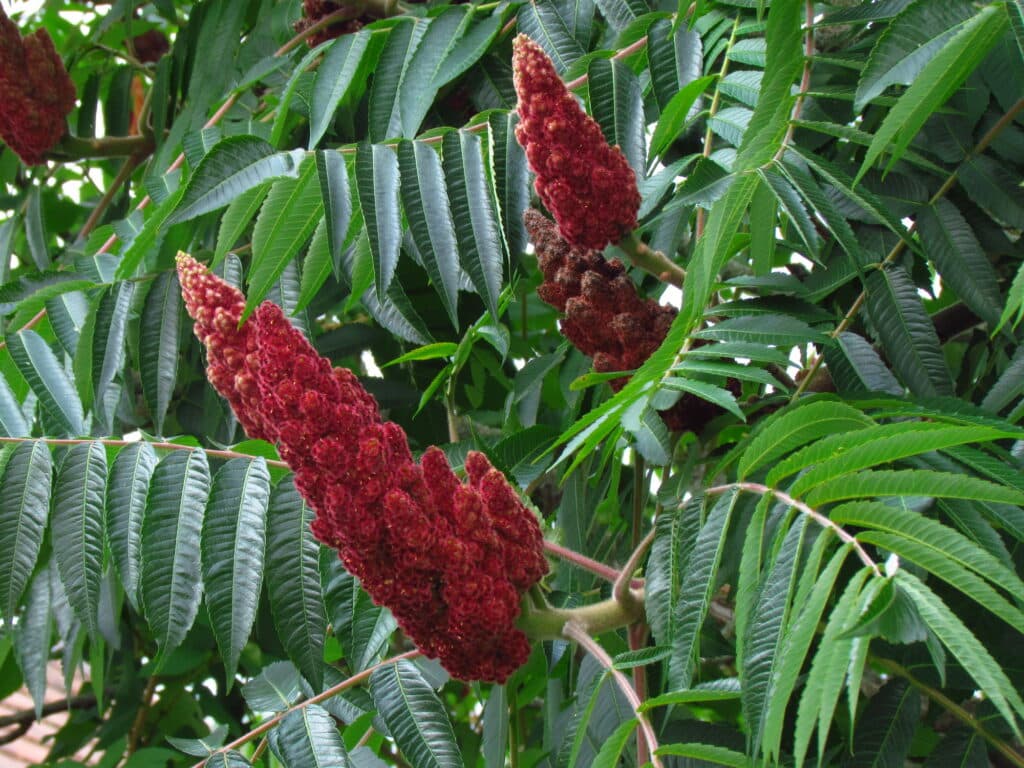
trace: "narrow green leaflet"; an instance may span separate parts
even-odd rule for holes
[[[323,680],[323,651],[326,623],[318,566],[318,546],[310,528],[314,513],[297,493],[292,477],[281,480],[273,491],[267,516],[267,550],[265,576],[270,604],[278,634],[286,651],[315,689],[319,691]]]
[[[158,434],[162,434],[164,419],[176,385],[178,367],[183,305],[178,277],[174,270],[158,275],[146,297],[142,313],[139,345],[140,359],[140,374],[143,392]]]
[[[823,437],[815,442],[809,443],[783,459],[777,461],[766,476],[766,483],[775,488],[781,480],[800,471],[837,456],[857,446],[892,436],[909,432],[917,434],[942,429],[943,425],[930,422],[909,422],[905,421],[872,426],[858,430],[840,431]]]
[[[768,344],[784,348],[810,343],[823,343],[828,339],[823,333],[815,330],[803,322],[787,315],[770,315],[744,316],[727,319],[695,334],[695,338],[733,342]]]
[[[147,259],[155,256],[166,233],[166,220],[174,211],[185,190],[185,186],[179,186],[166,198],[158,203],[146,217],[142,230],[121,254],[121,258],[116,268],[115,277],[120,280],[134,278],[139,268]],[[176,179],[178,175],[173,175],[171,179]]]
[[[243,234],[259,210],[270,189],[271,183],[267,181],[239,195],[233,199],[222,216],[214,256],[210,264],[210,268],[217,267]]]
[[[7,347],[15,363],[37,397],[52,425],[71,435],[79,435],[85,433],[83,410],[78,395],[67,374],[52,350],[39,334],[32,330],[23,330],[6,336]]]
[[[755,753],[761,750],[766,715],[771,705],[772,684],[783,661],[781,652],[785,640],[793,594],[796,589],[797,573],[802,564],[800,555],[810,523],[807,517],[801,515],[789,528],[776,557],[762,583],[746,625],[746,637],[744,641],[744,657],[741,675],[742,693],[741,700],[743,711],[749,725],[748,737]]]
[[[269,738],[270,748],[285,768],[354,768],[355,764],[349,757],[336,724],[329,712],[322,707],[314,704],[292,712],[285,717],[279,726],[270,731]]]
[[[17,662],[21,670],[23,680],[32,698],[37,719],[41,718],[47,690],[47,670],[50,652],[53,621],[51,608],[52,600],[50,572],[53,564],[49,564],[37,572],[28,589],[25,610],[20,614],[18,624],[14,630],[14,642]]]
[[[682,391],[692,394],[716,405],[724,410],[728,411],[741,420],[745,420],[745,416],[740,408],[735,396],[728,390],[695,378],[687,378],[675,376],[665,378],[660,385],[665,389]]]
[[[691,117],[694,104],[715,80],[715,76],[704,76],[687,84],[675,92],[663,110],[661,117],[658,121],[651,139],[649,158],[653,159],[662,155],[671,145],[688,124]]]
[[[90,288],[96,283],[87,276],[70,271],[48,271],[23,275],[0,286],[0,315],[7,315],[19,310],[30,312],[42,307],[47,299],[68,292]]]
[[[977,501],[989,501],[1020,505],[1024,504],[1024,492],[966,475],[925,470],[876,470],[858,472],[821,484],[807,495],[806,500],[810,505],[816,507],[829,502],[875,496],[917,496],[973,499]]]
[[[679,704],[701,703],[721,701],[733,701],[740,698],[742,693],[739,678],[722,678],[699,684],[691,688],[671,692],[657,696],[653,696],[641,703],[640,711],[644,712],[658,707]]]
[[[316,152],[316,164],[323,202],[325,226],[332,266],[341,262],[343,248],[353,216],[353,202],[351,197],[347,167],[344,156],[337,152],[329,151]]]
[[[358,148],[356,158],[356,177],[372,259],[377,297],[382,300],[391,284],[398,262],[402,236],[401,212],[399,203],[400,191],[399,159],[393,149],[385,145],[362,143]]]
[[[584,54],[584,49],[570,31],[554,3],[530,3],[523,6],[517,16],[518,30],[528,36],[540,45],[552,60],[556,70],[561,74],[572,64]]]
[[[258,675],[242,685],[241,691],[247,703],[252,710],[263,713],[274,713],[283,711],[293,705],[303,694],[303,680],[297,668],[289,661],[276,661],[265,666]]]
[[[618,31],[623,29],[636,19],[639,14],[647,12],[650,8],[641,0],[604,0],[596,0],[597,5],[601,12],[612,28]]]
[[[659,748],[657,754],[664,756],[673,756],[692,759],[700,763],[729,766],[733,768],[753,768],[758,764],[741,752],[719,746],[697,742],[689,743],[669,744]]]
[[[498,194],[499,212],[509,255],[514,260],[521,257],[526,250],[528,240],[523,222],[523,215],[530,202],[531,188],[529,178],[529,171],[524,150],[515,138],[515,127],[518,122],[518,113],[510,112],[506,114],[493,113],[489,118],[494,184]]]
[[[997,159],[985,155],[969,156],[959,169],[958,180],[971,199],[980,206],[996,221],[1011,229],[1024,228],[1024,204],[1020,201],[1019,186],[1019,178]]]
[[[1018,690],[979,640],[930,588],[914,575],[902,569],[896,576],[899,585],[912,600],[920,615],[929,628],[953,654],[977,682],[985,695],[1001,714],[1019,740],[1021,736],[1018,718],[1024,717],[1024,703]]]
[[[0,563],[0,606],[5,623],[9,624],[18,609],[22,594],[35,567],[42,543],[49,513],[52,472],[52,462],[50,452],[46,445],[37,441],[27,441],[17,444],[7,461],[0,486],[0,546],[5,554]]]
[[[1006,368],[986,394],[981,404],[982,408],[996,414],[1019,397],[1024,391],[1024,347],[1018,347]]]
[[[75,444],[68,452],[58,470],[53,491],[53,512],[51,518],[51,533],[55,559],[67,599],[75,614],[94,639],[100,634],[98,620],[103,558],[104,498],[107,479],[107,466],[105,448],[97,442]]]
[[[1024,612],[1012,604],[980,576],[945,557],[941,549],[931,547],[914,538],[873,530],[858,532],[858,540],[896,554],[904,561],[914,563],[948,584],[1002,620],[1018,633],[1024,633]],[[1024,594],[1024,590],[1019,590],[1016,594]]]
[[[63,292],[46,300],[45,305],[46,313],[57,339],[67,354],[73,358],[75,354],[81,330],[89,313],[90,306],[84,292],[80,291]]]
[[[909,276],[901,266],[870,271],[866,279],[867,293],[866,306],[880,340],[898,374],[913,393],[923,397],[931,397],[952,395],[954,390],[948,367],[942,353],[937,333]]]
[[[421,22],[426,28],[407,66],[410,76],[404,77],[399,86],[397,100],[400,115],[401,135],[407,137],[415,135],[427,113],[433,104],[439,88],[447,82],[447,73],[443,73],[443,67],[468,29],[474,15],[472,9],[459,5],[447,6],[439,15]]]
[[[932,205],[921,208],[916,217],[918,232],[927,255],[936,264],[944,283],[949,285],[972,311],[987,322],[992,329],[999,323],[999,311],[1002,304],[996,273],[970,226],[958,209],[944,197]]]
[[[957,531],[939,522],[903,508],[874,502],[850,502],[836,507],[830,511],[830,519],[840,525],[849,525],[896,534],[915,541],[923,547],[933,550],[944,559],[970,570],[1000,586],[1012,595],[1024,596],[1024,582],[1009,568],[981,547]]]
[[[686,564],[700,525],[703,497],[697,497],[683,504],[666,506],[655,521],[655,537],[646,567],[645,606],[653,637],[659,645],[671,646],[676,636],[679,617],[673,608],[677,603]]]
[[[390,31],[376,64],[369,100],[368,114],[369,141],[378,142],[401,135],[402,131],[399,91],[408,70],[409,64],[428,26],[428,19],[400,16]]]
[[[501,31],[506,21],[507,14],[505,9],[499,7],[486,18],[474,22],[468,30],[455,44],[439,66],[433,78],[433,84],[440,87],[450,82],[478,63]],[[477,8],[473,19],[479,19],[482,14]]]
[[[379,713],[399,748],[409,763],[420,768],[462,768],[464,763],[455,740],[455,736],[444,705],[413,663],[403,660],[378,669],[370,676],[370,691]]]
[[[862,590],[872,571],[865,566],[851,577],[838,601],[832,609],[804,686],[797,712],[793,752],[795,764],[803,766],[814,730],[818,729],[818,754],[821,759],[834,712],[847,675],[847,662],[853,651],[855,640],[844,633],[857,622]],[[870,581],[865,593],[870,598],[875,587]]]
[[[859,410],[838,401],[827,400],[813,402],[780,411],[763,421],[740,458],[737,469],[740,479],[748,477],[752,472],[787,453],[817,439],[831,434],[864,429],[872,425],[872,421]]]
[[[1011,0],[1006,6],[1012,29],[1019,49],[1024,57],[1024,6],[1020,0]]]
[[[999,5],[990,5],[983,8],[961,26],[958,32],[950,38],[938,53],[934,54],[893,108],[889,112],[878,129],[867,151],[856,177],[858,182],[881,155],[891,147],[887,170],[891,168],[902,155],[925,122],[963,83],[970,73],[975,70],[1006,30],[1008,19]]]
[[[889,24],[884,27],[868,58],[860,77],[854,102],[854,109],[861,112],[868,102],[883,93],[889,85],[910,85],[930,60],[958,30],[960,25],[972,15],[972,4],[959,0],[949,0],[943,3],[919,2],[912,3]]]
[[[596,58],[590,64],[588,71],[588,83],[591,113],[601,127],[606,140],[612,146],[619,146],[638,178],[644,175],[645,163],[645,146],[642,95],[639,79],[630,68],[621,62],[610,59]]]
[[[122,449],[114,460],[110,469],[105,508],[106,518],[106,534],[114,564],[128,599],[133,607],[138,608],[138,589],[141,567],[142,521],[145,513],[150,480],[158,462],[156,453],[148,442],[141,441]]]
[[[21,410],[20,405],[5,378],[0,377],[0,436],[13,437],[27,437],[30,432],[30,426]]]
[[[912,431],[883,436],[851,447],[840,455],[823,460],[803,473],[790,488],[789,492],[795,496],[803,496],[811,489],[829,480],[860,470],[882,465],[912,456],[970,443],[992,441],[998,439],[1012,439],[1017,434],[983,427],[949,426],[936,429],[932,428],[918,432]]]
[[[624,413],[621,422],[623,429],[631,435],[635,443],[636,449],[643,458],[652,466],[663,466],[671,463],[671,436],[663,420],[656,410],[648,403],[639,401]]]
[[[624,721],[618,726],[603,744],[591,763],[589,768],[614,768],[619,765],[624,750],[638,724],[636,718]]]
[[[141,535],[141,556],[140,593],[143,612],[157,641],[159,650],[158,667],[184,639],[197,614],[201,598],[200,539],[204,514],[210,487],[210,476],[206,454],[201,450],[172,452],[161,460],[151,477]]]
[[[243,319],[261,302],[312,235],[324,212],[315,162],[307,161],[302,166],[297,178],[280,179],[273,184],[257,218],[252,237],[252,262],[248,277],[247,303]]]
[[[845,215],[839,211],[834,203],[803,164],[794,158],[784,159],[776,166],[793,185],[814,213],[818,221],[822,222],[846,254],[856,261],[860,261],[861,246]]]
[[[484,149],[480,136],[461,130],[447,133],[443,139],[443,165],[459,250],[460,262],[494,318],[498,317],[498,299],[503,282],[504,268],[504,256],[501,233],[485,168]]]
[[[739,496],[737,489],[723,495],[715,504],[697,535],[694,545],[685,562],[677,599],[672,608],[676,629],[672,644],[673,652],[669,674],[672,687],[683,689],[690,687],[692,668],[699,653],[699,642],[700,632],[709,608],[732,514]]]
[[[321,289],[332,274],[333,268],[327,233],[326,217],[317,225],[302,263],[299,291],[293,311],[301,317],[306,316],[302,312],[316,297]],[[293,261],[291,267],[296,266]]]
[[[399,144],[398,155],[402,180],[402,199],[411,234],[422,259],[425,268],[451,320],[453,327],[458,328],[457,305],[460,272],[456,231],[446,192],[444,174],[439,155],[432,147],[421,142],[404,141]]]
[[[324,598],[332,628],[332,633],[341,643],[347,666],[353,671],[363,671],[379,661],[395,628],[397,623],[387,608],[376,606],[355,577],[346,570],[333,549],[320,548],[320,566]]]
[[[360,94],[365,87],[366,77],[358,77],[357,73],[371,69],[381,47],[370,30],[363,29],[354,34],[347,34],[335,39],[317,68],[312,97],[310,124],[309,149],[315,149],[331,125],[337,110],[342,104],[351,104],[355,95]]]
[[[303,150],[297,149],[286,152],[277,152],[271,144],[255,136],[239,135],[225,138],[216,144],[203,158],[189,179],[173,213],[166,218],[165,227],[185,221],[227,205],[240,195],[270,179],[297,176],[305,154]]]
[[[739,70],[728,73],[719,83],[718,88],[721,93],[743,104],[752,109],[756,107],[759,96],[764,73],[758,70]]]
[[[1024,317],[1024,263],[1022,263],[1007,293],[1007,299],[998,323],[992,334],[1001,330],[1006,323],[1011,321],[1011,328],[1015,329]]]
[[[374,290],[365,290],[360,301],[376,322],[392,333],[415,344],[428,344],[432,342],[432,338],[426,325],[415,309],[398,280],[393,280],[388,292],[380,299]]]
[[[781,756],[781,743],[787,709],[828,600],[831,596],[840,569],[851,550],[850,545],[843,545],[832,557],[825,569],[818,574],[810,594],[790,623],[784,636],[780,654],[781,660],[771,678],[766,707],[761,725],[761,750],[769,762],[777,762]]]
[[[46,231],[43,218],[40,189],[39,185],[32,187],[27,199],[27,207],[25,213],[25,234],[30,256],[37,269],[42,272],[50,267],[52,262],[46,240]]]
[[[125,359],[125,345],[130,308],[136,284],[126,281],[114,284],[103,296],[96,311],[96,320],[92,335],[92,363],[93,411],[97,421],[102,425],[104,433],[112,432],[113,414],[120,395],[120,382],[116,381],[122,375]]]
[[[485,705],[482,721],[482,752],[486,765],[503,765],[508,747],[510,727],[509,719],[508,696],[504,685],[493,685],[491,689]]]
[[[237,458],[226,463],[214,476],[201,536],[201,558],[206,599],[210,620],[225,667],[225,675],[228,686],[232,684],[241,651],[248,639],[257,611],[262,583],[266,537],[266,517],[270,494],[270,477],[265,460]]]
[[[868,341],[857,334],[845,330],[836,336],[824,349],[825,361],[839,392],[846,394],[874,392],[885,393],[901,397],[905,391]]]

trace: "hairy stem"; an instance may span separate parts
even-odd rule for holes
[[[619,579],[620,571],[612,567],[550,541],[544,541],[544,548],[549,554],[576,565],[610,582],[614,583]],[[634,579],[631,583],[634,588],[642,586],[643,580]]]
[[[617,244],[630,258],[631,262],[636,266],[654,276],[663,282],[682,288],[686,275],[685,270],[680,266],[669,259],[664,253],[653,249],[637,237],[635,233],[631,233]]]
[[[561,638],[567,624],[572,623],[595,635],[630,625],[642,618],[644,608],[642,591],[637,590],[634,594],[635,601],[625,604],[613,598],[589,605],[568,609],[550,607],[540,608],[532,607],[528,598],[523,600],[523,611],[517,623],[518,627],[532,640],[551,640]]]
[[[586,627],[571,620],[564,628],[564,636],[575,641],[598,661],[619,687],[632,708],[650,753],[651,764],[657,768],[663,765],[657,755],[658,743],[652,726],[645,713],[640,711],[641,702],[636,692],[624,674],[615,668],[612,659],[588,632]]]
[[[632,574],[639,568],[641,560],[645,557],[654,540],[656,530],[652,528],[637,546],[627,562],[621,570],[613,585],[613,598],[624,606],[630,609],[635,608],[638,600],[642,609],[643,594],[631,588],[632,581]]]
[[[219,754],[227,751],[236,749],[269,731],[276,726],[286,717],[293,712],[302,710],[310,705],[319,703],[340,693],[364,682],[377,670],[404,660],[412,659],[421,655],[419,650],[411,650],[386,659],[371,667],[348,678],[316,695],[293,706],[266,721],[237,739],[215,751],[208,757],[195,764],[192,768],[204,768],[210,759]]]
[[[771,495],[809,517],[821,526],[834,532],[840,540],[852,546],[863,563],[874,571],[876,576],[882,576],[881,571],[878,566],[855,537],[825,516],[805,503],[794,498],[784,492],[759,483],[743,482],[737,482],[706,489],[705,494],[710,495],[719,495],[735,489],[767,495]]]

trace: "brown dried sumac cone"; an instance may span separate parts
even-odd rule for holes
[[[640,199],[635,175],[620,149],[607,143],[598,124],[584,112],[558,75],[550,59],[540,46],[521,33],[514,41],[513,70],[520,120],[516,128],[517,139],[524,148],[531,169],[536,175],[535,188],[543,204],[554,216],[562,237],[572,245],[601,251],[608,243],[616,243],[635,229]]]
[[[23,39],[16,25],[0,10],[0,138],[28,165],[44,163],[44,154],[60,141],[66,129],[65,118],[75,107],[75,88],[69,77],[48,33],[41,29]]]
[[[209,288],[220,279],[207,274],[203,291],[195,290],[185,303],[205,337],[220,345],[218,355],[243,345],[245,373],[259,385],[257,399],[238,393],[225,395],[249,416],[256,410],[260,424],[271,425],[282,457],[294,471],[296,486],[317,514],[312,528],[318,539],[337,549],[342,560],[376,602],[391,609],[401,627],[426,655],[437,658],[455,677],[502,682],[528,659],[531,646],[525,634],[516,627],[522,595],[548,571],[539,524],[505,479],[482,454],[471,452],[466,459],[467,482],[459,481],[441,450],[429,447],[418,464],[413,460],[404,431],[395,423],[381,421],[377,404],[348,369],[335,368],[318,354],[275,304],[264,302],[235,336],[225,339],[206,329],[236,315],[222,303],[236,292],[228,286]],[[190,270],[182,275],[182,286],[197,284]],[[194,270],[195,261],[180,258],[179,269]],[[236,372],[232,382],[248,381]]]
[[[560,325],[563,335],[583,353],[593,358],[595,370],[602,373],[633,370],[640,367],[662,343],[677,313],[676,308],[660,305],[652,299],[641,298],[620,260],[606,260],[599,251],[572,246],[561,237],[555,224],[533,208],[524,213],[525,226],[535,250],[544,279],[536,291],[541,299],[564,314]],[[697,430],[722,411],[716,406],[687,392],[672,408],[659,412],[669,429],[676,431]],[[610,380],[609,385],[617,392],[628,382],[627,376]]]

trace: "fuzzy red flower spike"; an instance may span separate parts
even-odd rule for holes
[[[554,216],[562,238],[573,246],[601,250],[610,243],[617,243],[636,228],[640,197],[635,176],[620,148],[607,143],[597,122],[587,115],[559,77],[550,59],[540,46],[521,33],[513,43],[513,71],[520,121],[516,128],[517,139],[525,150],[530,167],[536,175],[535,189],[544,205]]]
[[[74,86],[68,75],[48,33],[43,28],[22,39],[18,28],[0,8],[0,138],[28,165],[43,164],[45,153],[60,141],[66,130],[65,118],[74,109],[76,95]]]
[[[518,626],[521,596],[547,572],[540,525],[503,476],[481,453],[471,452],[465,462],[467,481],[458,480],[441,449],[430,447],[416,464],[401,426],[381,420],[377,404],[348,369],[333,368],[290,323],[280,307],[265,301],[239,329],[242,295],[186,256],[179,256],[179,271],[188,311],[196,320],[196,332],[209,349],[211,381],[232,404],[243,423],[254,425],[258,435],[278,443],[281,455],[295,473],[296,488],[317,513],[312,530],[319,540],[336,549],[345,565],[377,603],[388,607],[406,633],[427,656],[438,658],[451,674],[461,679],[503,682],[530,656],[530,642]],[[241,371],[230,366],[241,360]]]

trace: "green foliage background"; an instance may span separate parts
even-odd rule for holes
[[[250,309],[266,297],[282,304],[323,355],[355,370],[418,449],[440,442],[457,466],[468,449],[483,450],[536,505],[554,556],[545,588],[552,603],[573,608],[610,595],[612,577],[640,547],[646,622],[597,638],[637,691],[666,765],[1023,765],[1024,357],[1019,323],[1024,313],[1024,4],[932,0],[822,3],[783,0],[556,0],[366,7],[383,18],[311,50],[293,38],[301,3],[263,0],[116,2],[106,8],[55,1],[17,23],[49,29],[77,87],[81,104],[49,166],[26,169],[10,151],[0,151],[0,553],[0,694],[27,686],[42,714],[46,663],[58,657],[67,679],[88,670],[73,713],[52,744],[51,764],[71,766],[85,744],[100,765],[471,766],[632,766],[646,758],[635,711],[605,665],[564,639],[537,643],[531,660],[503,686],[460,683],[414,654],[392,619],[310,535],[308,510],[271,445],[247,439],[203,375],[204,358],[182,305],[172,258],[185,249],[246,291]],[[557,331],[557,315],[534,295],[540,277],[520,220],[531,196],[531,177],[516,139],[510,41],[517,30],[538,40],[637,173],[643,198],[638,235],[687,270],[679,315],[663,345],[616,395]],[[655,413],[687,393],[717,405],[698,432],[672,436]],[[172,36],[171,52],[152,65],[135,61],[129,40],[150,28]],[[666,285],[634,269],[638,290],[659,299]],[[146,96],[140,115],[131,95],[133,78]],[[144,131],[125,139],[134,108]],[[383,369],[370,377],[367,352]]]

